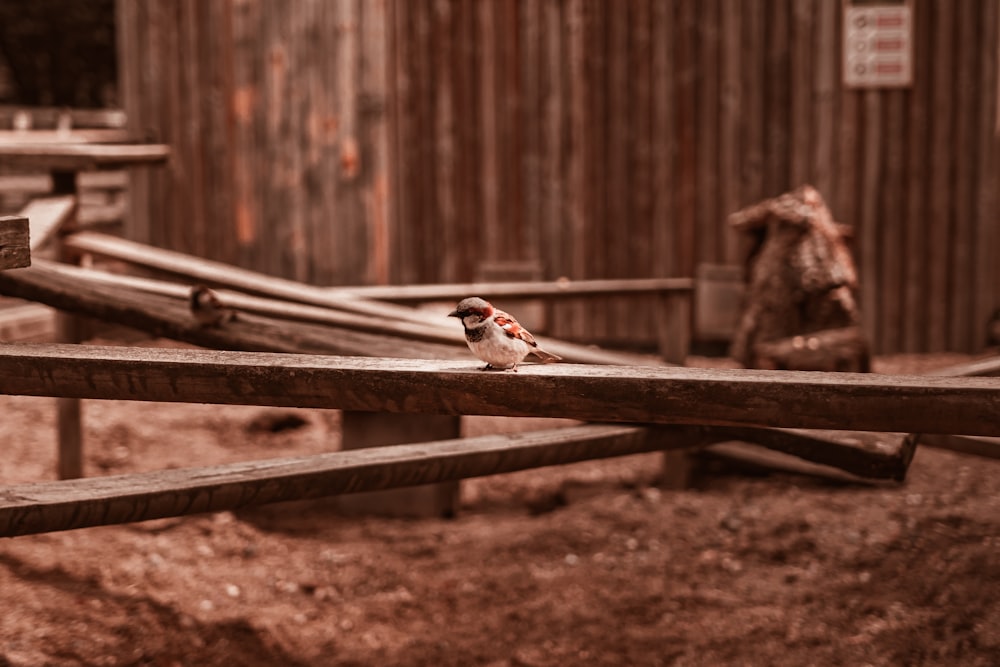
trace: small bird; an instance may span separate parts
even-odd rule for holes
[[[224,307],[217,294],[204,285],[196,285],[191,289],[189,302],[191,313],[201,327],[217,327],[236,318],[236,313],[231,309]]]
[[[525,329],[508,313],[494,308],[490,303],[478,297],[470,297],[459,302],[456,308],[448,317],[458,317],[463,325],[468,346],[477,357],[487,363],[483,370],[496,369],[510,369],[516,371],[518,365],[529,354],[535,355],[543,364],[561,360],[559,356],[542,350],[529,332]]]

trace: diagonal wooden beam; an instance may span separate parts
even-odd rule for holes
[[[0,537],[5,537],[235,509],[251,505],[402,487],[517,471],[530,468],[697,445],[697,439],[681,437],[652,428],[593,424],[550,430],[354,450],[318,455],[228,464],[216,466],[0,487]]]
[[[249,294],[334,309],[375,318],[393,325],[409,325],[418,330],[422,339],[435,338],[437,342],[464,343],[460,325],[443,317],[436,319],[413,308],[383,301],[376,301],[351,294],[281,278],[186,254],[162,249],[94,232],[85,231],[67,236],[63,241],[66,248],[79,253],[88,253],[141,266],[189,281],[230,288]],[[610,364],[660,365],[660,361],[650,357],[600,349],[559,340],[543,339],[538,342],[545,348],[569,361],[581,363]]]
[[[630,296],[669,293],[690,294],[694,289],[694,280],[690,278],[649,278],[645,279],[625,279],[489,282],[406,285],[381,285],[328,288],[330,292],[386,301],[403,303],[427,301],[458,300],[470,295],[477,295],[487,299],[502,298],[586,297],[595,296]]]
[[[448,344],[437,344],[431,339],[404,341],[384,335],[375,334],[376,327],[369,317],[288,303],[290,312],[300,308],[312,308],[305,314],[314,316],[313,323],[294,321],[278,317],[261,317],[241,312],[234,321],[215,327],[203,327],[192,317],[188,303],[190,287],[141,278],[122,276],[37,259],[30,269],[0,274],[0,293],[39,302],[60,310],[146,331],[152,335],[212,348],[249,351],[292,352],[324,354],[411,356],[425,358],[472,358],[465,347],[453,341]],[[280,302],[270,302],[273,306],[269,311],[272,316],[281,313]],[[244,297],[252,304],[263,299]],[[355,320],[367,320],[367,329],[359,325],[366,323]]]
[[[941,378],[868,374],[581,365],[573,364],[523,365],[518,372],[484,372],[476,362],[415,359],[336,357],[309,355],[87,346],[13,344],[0,347],[0,393],[65,397],[330,408],[383,412],[562,417],[587,421],[801,428],[1000,436],[1000,382],[991,378]]]

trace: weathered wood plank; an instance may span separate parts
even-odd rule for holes
[[[19,268],[30,266],[31,262],[29,221],[26,217],[14,216],[0,217],[0,270]]]
[[[0,130],[0,144],[23,143],[39,144],[94,143],[108,143],[128,141],[129,137],[127,132],[123,129],[103,129],[40,130]]]
[[[860,478],[903,480],[915,452],[916,444],[900,433],[881,433],[861,431],[852,431],[789,429],[754,429],[727,427],[703,427],[704,442],[727,440],[751,443],[821,465],[841,470]]]
[[[265,320],[243,316],[229,326],[204,329],[198,327],[191,316],[184,296],[189,287],[71,267],[40,260],[28,271],[0,276],[0,293],[40,302],[65,311],[94,317],[141,329],[155,335],[215,348],[266,351],[304,351],[295,346],[308,342],[310,351],[324,353],[412,356],[454,357],[465,348],[462,330],[442,314],[440,326],[425,314],[405,307],[327,295],[322,289],[302,284],[302,300],[309,301],[312,295],[324,308],[291,304],[234,293],[226,293],[227,305],[273,318]],[[654,358],[604,350],[547,338],[541,344],[566,360],[580,363],[654,365],[662,363]],[[328,325],[337,329],[298,329],[291,321]],[[166,296],[170,299],[150,299],[152,295]],[[342,310],[332,309],[337,303],[346,307]],[[279,286],[291,282],[275,279]],[[401,346],[399,355],[389,350]]]
[[[44,143],[0,143],[0,154],[5,165],[18,168],[34,168],[54,170],[81,171],[90,169],[119,167],[140,164],[153,164],[164,163],[168,159],[170,151],[168,146],[160,144],[66,144]]]
[[[552,364],[522,366],[519,372],[482,372],[480,364],[468,361],[414,360],[166,349],[135,349],[93,346],[14,344],[0,347],[0,393],[106,399],[260,405],[376,411],[559,417],[592,421],[780,427],[820,429],[1000,435],[1000,383],[991,378],[951,378],[865,374]]]
[[[189,287],[145,279],[121,276],[38,260],[32,268],[14,273],[0,274],[0,293],[44,303],[67,313],[82,315],[142,330],[153,335],[212,348],[250,351],[301,352],[324,354],[358,354],[450,358],[466,356],[460,332],[450,340],[442,337],[404,340],[386,334],[393,332],[391,325],[380,329],[377,319],[327,309],[290,304],[280,318],[265,316],[279,312],[278,302],[227,293],[226,307],[247,306],[234,320],[218,327],[203,327],[192,317],[188,303]]]
[[[690,444],[661,436],[657,430],[631,426],[585,425],[539,431],[345,451],[327,454],[76,480],[70,482],[42,483],[0,487],[0,536],[4,537],[226,510],[267,503],[387,489],[517,471],[530,468],[639,453]]]
[[[428,334],[435,333],[454,341],[461,341],[461,330],[448,322],[436,323],[427,319],[426,314],[404,307],[381,302],[376,302],[349,294],[280,278],[185,254],[153,247],[93,232],[81,232],[67,237],[64,241],[66,247],[75,251],[120,260],[197,282],[230,287],[241,291],[383,318],[412,323]],[[647,364],[656,362],[623,353],[610,352],[560,341],[546,341],[553,352],[567,359],[586,363]]]

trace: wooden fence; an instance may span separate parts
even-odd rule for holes
[[[134,175],[130,237],[317,284],[452,282],[502,278],[505,270],[547,279],[691,277],[699,263],[739,263],[741,243],[725,226],[728,212],[807,182],[819,187],[839,220],[854,226],[866,328],[878,352],[980,349],[988,317],[1000,303],[1000,232],[997,228],[999,1],[914,0],[914,84],[909,89],[856,91],[841,86],[842,3],[825,0],[520,0],[228,2],[184,3],[173,0],[119,2],[124,101],[133,133],[172,144],[176,157],[168,175]],[[645,307],[610,300],[553,307],[552,335],[589,340],[654,341],[653,302]]]
[[[1000,435],[1000,385],[988,378],[924,377],[557,364],[527,366],[519,373],[486,373],[467,361],[416,360],[68,345],[9,345],[0,347],[0,393],[85,398],[309,407],[384,412],[545,416],[645,424],[617,427],[595,424],[536,433],[375,448],[261,462],[8,487],[0,491],[0,537],[237,508],[245,505],[437,482],[601,457],[698,445],[699,431],[656,430],[678,424],[717,425],[745,436],[738,426],[780,426],[981,435]],[[892,456],[897,474],[905,471],[911,457],[883,449],[868,453],[884,469]]]

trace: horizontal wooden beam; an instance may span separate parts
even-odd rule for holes
[[[0,218],[0,270],[29,267],[31,263],[29,222],[27,218],[20,216],[5,216]]]
[[[642,427],[593,424],[540,431],[345,451],[311,456],[236,463],[216,466],[0,487],[0,537],[6,537],[234,509],[260,504],[434,483],[593,459],[690,446],[690,441]]]
[[[990,378],[941,378],[868,374],[555,364],[522,366],[519,372],[480,371],[480,364],[466,361],[426,360],[115,347],[13,344],[0,347],[0,393],[64,397],[349,409],[367,411],[512,416],[564,417],[583,421],[778,427],[844,430],[1000,435],[1000,382]]]
[[[37,144],[98,143],[120,143],[129,141],[129,134],[125,129],[107,128],[81,128],[65,130],[54,129],[10,130],[0,130],[0,144],[19,143]]]
[[[169,156],[169,147],[162,144],[125,144],[0,142],[0,159],[5,165],[16,168],[32,168],[63,171],[80,171],[99,168],[122,167],[144,164],[165,163]]]
[[[26,107],[22,105],[0,104],[0,124],[7,126],[15,125],[14,120],[20,116],[26,116],[30,122],[29,127],[56,127],[60,119],[68,117],[72,126],[76,128],[125,128],[127,117],[125,111],[121,109],[107,108],[69,108],[62,106],[34,106]]]
[[[533,298],[609,296],[629,296],[645,294],[679,293],[684,295],[694,290],[694,280],[689,278],[652,278],[648,279],[527,281],[523,282],[466,283],[403,285],[384,285],[330,288],[331,292],[373,299],[404,303],[434,301],[457,301],[470,295],[476,295],[487,299],[510,298]]]

